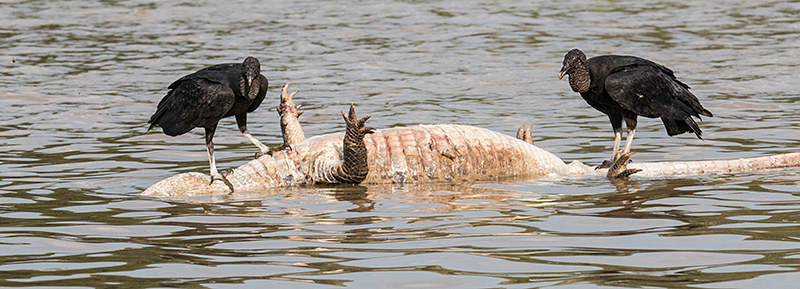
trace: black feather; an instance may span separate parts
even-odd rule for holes
[[[667,130],[668,135],[672,136],[692,131],[699,139],[703,133],[692,117],[713,116],[711,112],[703,108],[696,96],[689,91],[689,86],[677,79],[671,69],[646,59],[633,56],[607,55],[594,57],[587,60],[581,50],[574,49],[565,56],[563,71],[570,75],[570,84],[592,107],[608,115],[615,130],[621,128],[624,119],[629,128],[636,126],[638,116],[653,118],[661,118]],[[573,74],[580,76],[587,74],[588,69],[588,79],[582,76],[580,81],[572,81]],[[584,82],[591,82],[587,86]]]
[[[148,122],[151,129],[156,126],[161,127],[165,134],[172,136],[181,135],[197,127],[202,127],[213,131],[220,119],[230,116],[241,115],[254,111],[261,103],[265,97],[267,90],[268,82],[267,78],[260,74],[260,65],[256,58],[249,58],[243,63],[232,63],[220,64],[204,68],[194,73],[182,77],[171,84],[168,93],[158,104],[157,109]],[[255,69],[255,77],[250,87],[242,87],[244,75],[243,64],[246,69]]]

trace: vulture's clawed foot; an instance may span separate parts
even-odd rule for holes
[[[363,118],[358,118],[355,112],[355,108],[352,104],[348,113],[342,112],[342,115],[346,123],[347,134],[361,139],[367,134],[373,133],[376,127],[365,126],[365,122],[372,116],[368,115]]]
[[[602,169],[608,169],[612,167],[623,154],[620,150],[612,159],[608,160],[603,160],[603,162],[599,165],[595,167],[595,170]],[[627,162],[626,165],[631,162],[629,157]],[[630,153],[628,156],[632,155],[635,153]]]
[[[274,156],[274,153],[285,150],[290,151],[288,152],[292,151],[292,147],[288,145],[284,144],[281,144],[281,145],[274,147],[271,148],[267,151],[263,153],[258,153],[256,154],[256,158],[257,158],[264,155]]]
[[[533,145],[534,143],[532,139],[531,132],[532,125],[528,126],[527,126],[522,125],[518,130],[516,136],[516,138],[522,140],[527,143]]]
[[[266,155],[270,155],[271,156],[274,150],[275,149],[267,149],[265,150],[256,152],[254,156],[255,159],[257,159],[261,157],[262,156]]]
[[[210,186],[216,180],[221,180],[224,184],[228,186],[230,190],[230,194],[234,192],[234,187],[232,184],[225,176],[232,172],[232,169],[227,169],[221,174],[211,174],[211,180],[209,184]]]
[[[595,170],[602,169],[610,168],[614,163],[614,160],[603,160],[603,162],[599,165],[595,167]]]
[[[640,169],[628,169],[627,166],[631,161],[630,158],[636,152],[629,152],[624,154],[620,152],[615,157],[608,170],[607,177],[610,179],[628,179],[632,175],[643,170]]]

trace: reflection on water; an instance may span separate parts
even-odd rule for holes
[[[342,130],[339,111],[354,102],[376,128],[427,123],[458,123],[484,127],[512,134],[520,124],[533,124],[536,144],[568,160],[596,163],[605,158],[612,141],[606,117],[590,108],[556,76],[565,52],[577,46],[589,54],[634,54],[664,63],[689,85],[715,117],[703,119],[704,141],[689,136],[667,137],[658,120],[641,119],[635,149],[640,161],[725,159],[791,152],[798,145],[800,69],[798,27],[799,3],[753,1],[680,3],[654,1],[456,2],[324,3],[313,1],[297,3],[246,1],[215,3],[86,2],[76,1],[18,1],[4,4],[0,65],[0,214],[0,286],[58,286],[107,287],[121,284],[221,288],[243,284],[251,286],[331,288],[340,286],[462,288],[511,287],[671,287],[680,285],[707,288],[754,287],[792,287],[800,277],[797,233],[800,202],[797,171],[684,178],[642,179],[619,183],[589,178],[548,181],[525,180],[499,183],[301,188],[233,195],[225,198],[169,199],[140,198],[138,194],[154,182],[177,173],[208,169],[201,130],[174,139],[146,129],[146,121],[169,83],[187,73],[215,63],[239,61],[250,54],[262,60],[262,70],[273,85],[263,108],[250,115],[250,132],[270,146],[281,142],[276,113],[271,109],[280,86],[291,80],[306,113],[301,117],[307,136]],[[252,146],[238,134],[232,119],[225,119],[216,134],[219,167],[236,167],[254,154]]]

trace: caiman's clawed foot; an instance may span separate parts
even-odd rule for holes
[[[234,191],[234,187],[232,184],[225,176],[229,174],[229,173],[233,170],[229,169],[223,172],[223,174],[211,174],[211,180],[209,184],[210,186],[216,180],[220,180],[229,187],[231,193],[235,192]]]
[[[369,165],[367,155],[367,150],[364,141],[365,134],[372,134],[376,128],[365,126],[365,122],[371,117],[358,118],[355,113],[355,109],[352,104],[348,113],[342,112],[342,115],[346,123],[346,132],[343,141],[343,156],[342,163],[334,174],[335,180],[339,183],[351,183],[358,184],[365,180],[369,172]]]
[[[281,104],[277,108],[279,115],[283,115],[288,113],[293,115],[295,117],[299,117],[304,112],[299,110],[300,105],[296,105],[293,99],[297,92],[297,91],[288,94],[288,87],[291,82],[287,82],[282,89],[280,96],[281,100]]]
[[[363,118],[358,118],[355,112],[354,104],[350,106],[349,114],[342,111],[342,115],[346,123],[346,136],[354,137],[359,139],[363,141],[363,139],[366,134],[370,134],[374,132],[375,127],[369,127],[365,126],[365,122],[372,116],[368,115]]]
[[[636,173],[642,171],[641,169],[628,169],[626,165],[630,163],[630,157],[636,152],[630,152],[623,154],[620,151],[617,155],[608,170],[607,177],[610,179],[628,179],[631,175]]]
[[[296,104],[293,100],[297,92],[295,91],[288,95],[288,89],[289,83],[288,83],[282,88],[280,96],[281,100],[280,104],[277,108],[277,111],[281,118],[280,122],[282,134],[283,142],[285,146],[291,145],[305,140],[305,136],[300,125],[298,118],[304,113],[298,109],[302,106]],[[277,151],[273,149],[272,152]]]
[[[516,137],[518,139],[525,141],[525,142],[533,145],[534,143],[532,139],[531,132],[532,125],[527,127],[523,125],[518,129]]]

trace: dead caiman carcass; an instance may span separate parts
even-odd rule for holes
[[[342,113],[346,123],[347,132],[323,135],[305,139],[297,119],[301,112],[293,100],[294,93],[287,96],[288,83],[281,93],[281,104],[278,108],[284,139],[282,147],[234,169],[226,176],[237,191],[259,191],[272,188],[305,185],[343,183],[404,183],[481,181],[510,179],[514,177],[531,179],[542,178],[560,178],[587,175],[618,177],[626,177],[631,174],[648,177],[661,176],[719,174],[800,167],[800,152],[764,157],[733,160],[646,163],[632,163],[625,166],[628,155],[623,157],[609,170],[591,167],[577,161],[567,164],[555,155],[531,144],[529,132],[521,131],[516,138],[485,129],[460,125],[424,125],[376,130],[363,124],[370,117],[358,118],[352,106],[349,113]],[[198,173],[184,173],[160,181],[143,192],[146,196],[195,196],[229,194],[230,188],[221,182],[209,183],[209,176]]]

